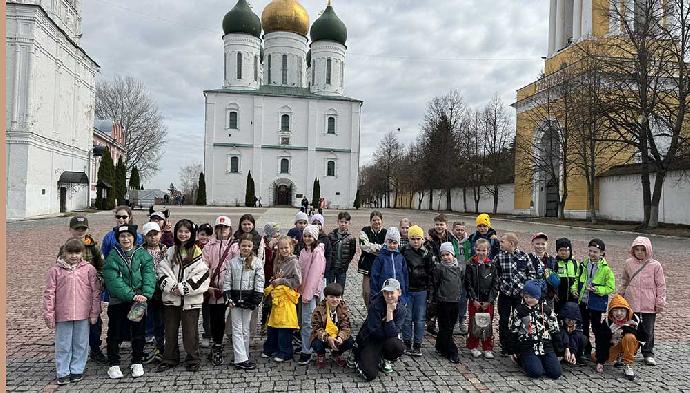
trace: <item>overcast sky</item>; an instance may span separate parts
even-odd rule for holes
[[[496,93],[507,105],[515,99],[515,90],[534,80],[542,68],[547,42],[548,20],[548,3],[540,0],[379,0],[333,0],[334,9],[348,29],[346,64],[345,95],[363,100],[361,131],[361,164],[368,163],[379,140],[387,131],[399,128],[402,142],[414,141],[419,132],[428,100],[457,88],[471,107],[481,107]],[[204,114],[203,90],[221,87],[223,72],[222,18],[235,4],[237,0],[83,0],[83,31],[82,46],[101,67],[99,78],[111,79],[114,75],[132,76],[144,82],[159,105],[169,131],[159,174],[144,183],[147,188],[166,188],[171,182],[178,183],[180,166],[203,162]],[[326,0],[300,0],[313,22],[325,7]],[[270,0],[249,0],[250,4],[258,16]]]

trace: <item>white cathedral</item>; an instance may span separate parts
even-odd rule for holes
[[[351,208],[356,195],[358,181],[361,101],[343,96],[347,29],[329,4],[310,29],[308,12],[295,0],[274,0],[265,7],[260,20],[245,0],[239,0],[223,19],[224,79],[222,88],[205,91],[205,132],[204,159],[208,205],[235,205],[244,203],[247,175],[250,170],[255,183],[256,195],[264,206],[286,205],[298,206],[303,195],[311,201],[314,180],[319,178],[321,195],[332,208]]]

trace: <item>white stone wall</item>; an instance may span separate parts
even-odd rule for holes
[[[318,41],[311,44],[311,49],[312,53],[311,57],[312,65],[309,69],[311,82],[310,88],[313,93],[323,95],[342,95],[344,86],[345,47],[338,43],[331,41]],[[331,64],[330,71],[330,84],[327,78],[327,66],[329,59]]]
[[[451,188],[451,209],[447,209],[446,196],[446,190],[433,190],[433,210],[441,210],[464,211],[462,188]],[[504,184],[499,186],[499,200],[497,213],[512,214],[514,209],[514,184]],[[493,196],[486,189],[482,188],[479,203],[479,211],[489,213],[493,212]],[[471,188],[467,188],[466,194],[468,211],[473,213],[475,208],[474,195]],[[429,206],[429,190],[426,190],[422,198],[421,209],[426,210]],[[414,193],[412,203],[412,208],[417,209],[419,205],[419,201],[420,193]],[[392,203],[394,195],[391,195],[391,203]]]
[[[307,83],[306,68],[306,54],[308,49],[307,38],[295,33],[285,32],[273,32],[264,35],[264,56],[263,69],[264,75],[262,84],[266,85],[277,86],[300,87],[304,88],[308,87]],[[287,84],[282,84],[282,56],[287,54]],[[269,80],[269,55],[271,57],[270,76]]]
[[[608,219],[626,221],[641,221],[643,217],[642,190],[641,179],[639,174],[623,176],[612,176],[599,178],[599,217]],[[673,171],[668,173],[663,186],[661,199],[659,205],[659,222],[690,225],[690,210],[688,206],[690,202],[690,171]],[[651,175],[649,179],[653,188],[655,176]]]
[[[319,178],[321,186],[321,195],[328,200],[332,207],[350,207],[356,195],[359,158],[360,103],[350,101],[208,92],[206,96],[205,171],[209,204],[224,205],[234,205],[236,200],[242,204],[244,200],[247,171],[252,170],[257,195],[265,206],[273,204],[275,180],[288,179],[293,185],[293,203],[297,206],[296,194],[305,194],[311,199],[314,178]],[[229,111],[238,111],[238,129],[227,129],[227,115]],[[280,131],[280,119],[283,114],[290,115],[290,133]],[[239,173],[230,173],[229,159],[232,155],[240,157]],[[327,119],[330,115],[336,117],[336,134],[327,134]],[[290,174],[280,174],[280,158],[287,158],[290,162]],[[326,166],[329,159],[336,162],[335,176],[326,176]],[[287,135],[290,139],[289,146],[280,146],[281,139]]]
[[[260,39],[248,34],[228,34],[223,37],[224,45],[224,87],[230,87],[240,89],[256,89],[260,87],[262,71],[261,69],[260,50],[261,43]],[[237,79],[238,73],[238,52],[242,57],[241,67],[241,79]],[[255,66],[257,71],[255,76]]]
[[[59,193],[57,182],[63,171],[84,172],[88,174],[94,116],[95,73],[98,66],[62,32],[40,7],[18,4],[7,4],[7,101],[6,116],[7,120],[8,176],[7,194],[8,198],[7,215],[12,219],[59,212]],[[72,193],[68,192],[67,207],[73,209],[88,207],[88,184],[85,192],[74,189]],[[64,13],[64,18],[73,18]]]

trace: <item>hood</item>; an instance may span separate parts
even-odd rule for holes
[[[582,321],[581,315],[578,304],[574,302],[566,302],[563,306],[559,314],[559,318],[578,321]]]
[[[608,307],[608,313],[610,314],[611,310],[615,308],[625,308],[628,312],[628,320],[632,318],[634,314],[632,309],[628,303],[622,295],[616,294],[610,301]]]
[[[630,248],[630,253],[633,258],[635,258],[633,251],[634,246],[644,246],[646,250],[646,259],[644,260],[648,260],[653,258],[653,250],[651,242],[649,238],[643,236],[639,236],[635,238],[635,239],[632,243],[631,247]]]
[[[569,251],[569,255],[568,259],[572,259],[573,251],[572,243],[569,239],[565,238],[560,238],[555,241],[556,250],[556,257],[558,253],[558,249],[565,247],[568,247]]]
[[[76,264],[75,265],[71,265],[66,262],[62,257],[60,257],[56,260],[56,264],[63,269],[71,271],[75,270],[80,267],[86,264],[88,263],[82,258],[82,260]]]

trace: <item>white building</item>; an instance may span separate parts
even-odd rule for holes
[[[89,206],[89,174],[94,118],[95,77],[98,66],[79,45],[81,34],[81,0],[25,0],[6,2],[6,38],[7,62],[6,66],[7,172],[7,219],[16,219],[84,208]]]
[[[261,21],[244,0],[240,0],[224,18],[224,80],[222,88],[206,90],[204,159],[208,203],[214,205],[244,204],[247,174],[250,170],[255,183],[256,194],[264,205],[298,205],[303,195],[311,200],[314,179],[319,179],[321,194],[332,207],[351,207],[355,198],[358,181],[361,101],[343,96],[347,29],[329,4],[312,26],[308,40],[309,20],[306,10],[295,0],[273,0],[263,11]]]

